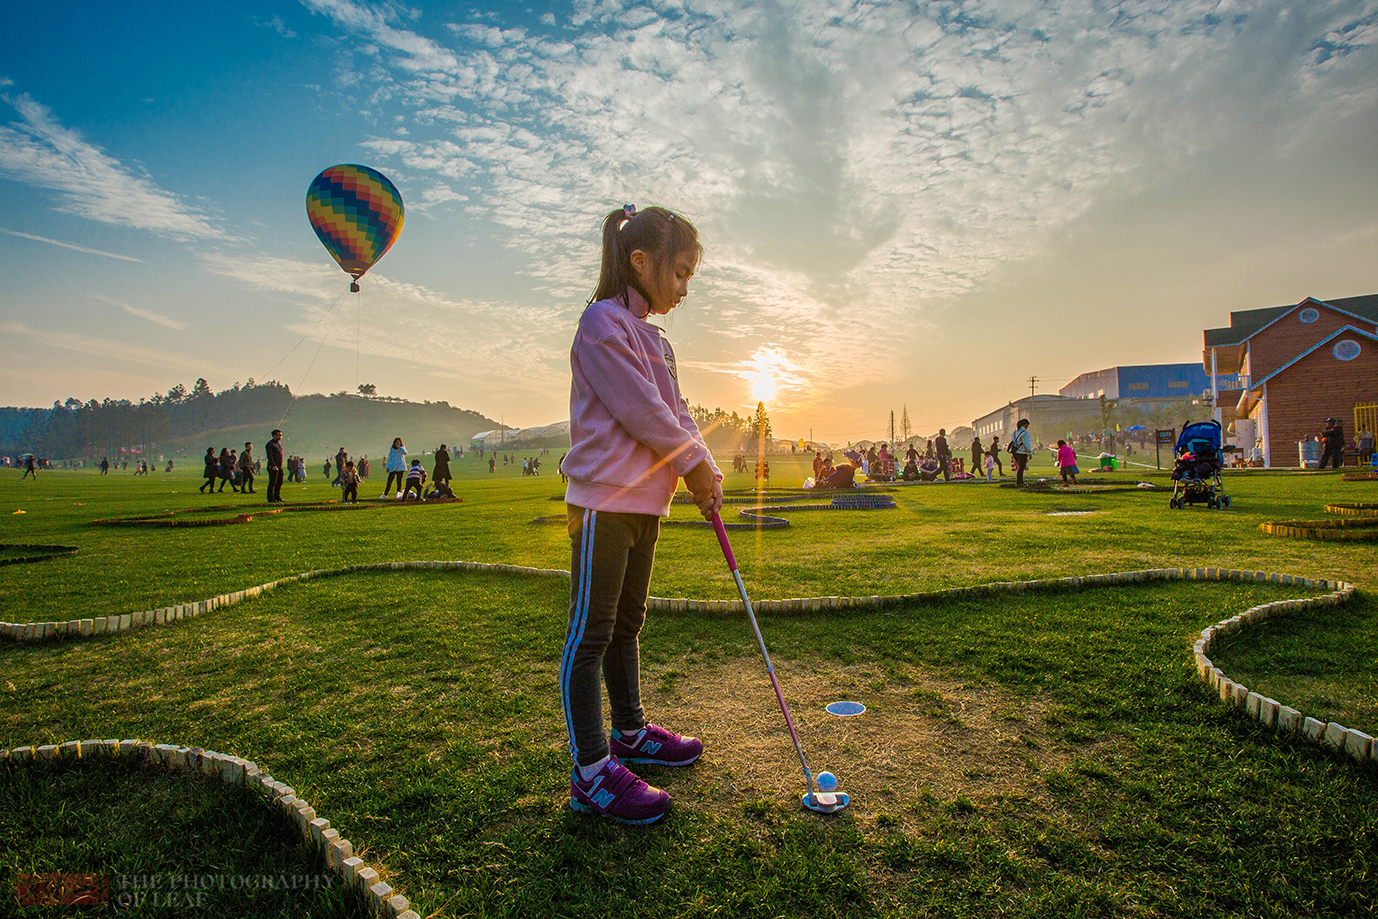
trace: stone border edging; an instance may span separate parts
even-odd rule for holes
[[[226,505],[190,508],[150,515],[110,518],[100,518],[90,521],[90,525],[121,527],[201,527],[250,523],[256,516],[269,516],[292,512],[319,512],[352,511],[428,504],[433,505],[463,503],[463,498],[457,497],[450,498],[435,498],[413,502],[374,499],[346,504],[337,500],[286,505],[279,507],[265,507],[261,505]],[[182,520],[174,519],[181,515],[206,513],[217,511],[239,511],[235,516],[217,518]]]
[[[159,625],[197,616],[259,596],[282,585],[321,578],[371,571],[414,569],[449,569],[521,574],[533,576],[555,576],[568,578],[568,571],[561,569],[541,569],[512,565],[454,561],[412,561],[408,562],[389,562],[348,566],[336,569],[321,569],[288,576],[260,585],[219,595],[206,600],[125,614],[58,622],[0,623],[0,637],[8,637],[17,641],[38,640],[57,636],[82,638],[125,631],[146,626]]]
[[[1329,514],[1358,519],[1270,521],[1259,525],[1260,531],[1273,536],[1323,541],[1378,541],[1378,503],[1351,502],[1325,504],[1324,509]]]
[[[75,554],[80,551],[80,547],[59,545],[25,544],[0,544],[0,548],[11,549],[31,550],[43,553],[35,555],[0,558],[0,566],[38,562]]]
[[[1355,760],[1378,762],[1378,745],[1369,734],[1334,722],[1327,723],[1305,715],[1296,709],[1253,691],[1229,678],[1207,656],[1216,637],[1231,634],[1246,626],[1295,609],[1324,606],[1337,606],[1347,601],[1355,592],[1354,585],[1343,582],[1304,582],[1305,587],[1315,583],[1323,589],[1333,588],[1332,592],[1319,597],[1278,601],[1254,607],[1203,630],[1193,648],[1196,669],[1201,679],[1219,694],[1221,701],[1244,710],[1246,715],[1280,731],[1298,732],[1305,739],[1346,753]]]
[[[84,740],[38,746],[25,746],[0,751],[0,765],[50,764],[62,760],[98,760],[127,756],[175,770],[190,771],[217,778],[226,784],[246,787],[280,808],[294,821],[306,841],[321,849],[326,866],[346,883],[357,887],[375,914],[392,919],[420,919],[406,898],[380,879],[378,872],[354,854],[353,844],[342,836],[289,786],[275,780],[250,760],[208,750],[136,740],[112,740]]]
[[[1193,649],[1198,676],[1226,702],[1244,709],[1249,716],[1280,730],[1300,730],[1306,738],[1349,753],[1355,759],[1378,761],[1378,746],[1369,734],[1331,722],[1327,724],[1250,690],[1229,678],[1206,657],[1215,635],[1229,634],[1250,623],[1267,619],[1281,612],[1316,606],[1335,606],[1347,601],[1357,590],[1353,584],[1336,580],[1319,580],[1267,572],[1212,568],[1162,568],[1105,574],[1024,581],[1000,582],[899,595],[807,597],[756,601],[752,609],[758,612],[789,613],[889,607],[911,602],[1164,580],[1214,580],[1294,586],[1331,591],[1319,597],[1279,601],[1257,606],[1203,630]],[[95,619],[16,624],[0,622],[0,635],[19,641],[34,640],[60,635],[82,638],[177,621],[250,599],[284,584],[362,572],[427,569],[476,571],[569,579],[568,570],[461,561],[414,561],[366,564],[306,572],[190,604]],[[699,613],[745,613],[742,601],[647,597],[648,611]]]

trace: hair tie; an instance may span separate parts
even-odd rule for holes
[[[631,204],[625,204],[623,207],[623,211],[627,219],[631,219],[636,216],[637,210],[635,206]]]

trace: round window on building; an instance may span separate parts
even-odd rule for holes
[[[1306,324],[1315,323],[1319,318],[1319,312],[1313,308],[1304,308],[1299,315],[1299,321]]]
[[[1361,352],[1361,346],[1357,341],[1350,339],[1342,339],[1333,346],[1332,352],[1335,358],[1341,361],[1349,361],[1358,357]]]

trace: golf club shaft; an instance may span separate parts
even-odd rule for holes
[[[729,568],[733,576],[754,634],[766,665],[767,673],[771,682],[805,775],[807,788],[810,794],[814,794],[814,780],[806,760],[802,745],[783,694],[749,598],[743,582],[724,526],[719,515],[714,513],[713,522],[719,543]]]

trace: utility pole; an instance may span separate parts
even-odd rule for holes
[[[1029,379],[1031,391],[1031,404],[1035,393],[1035,391],[1037,380],[1036,376],[1031,376]]]

